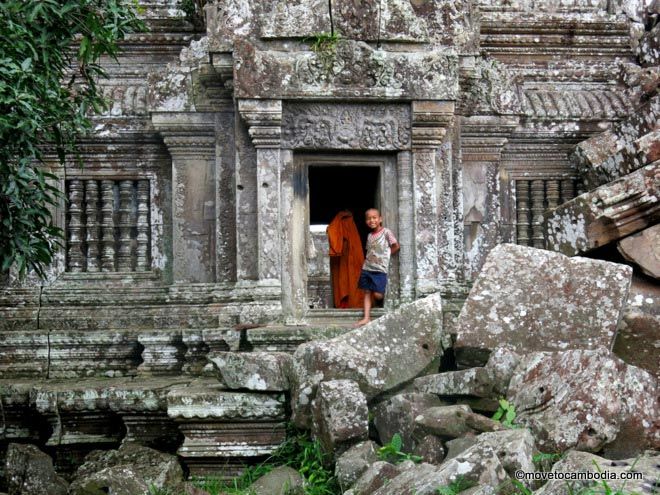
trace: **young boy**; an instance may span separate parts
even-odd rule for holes
[[[362,326],[370,322],[370,313],[372,302],[372,295],[377,300],[383,299],[387,283],[387,278],[390,256],[398,252],[400,247],[392,232],[382,226],[382,218],[378,209],[372,208],[365,212],[366,225],[372,230],[367,239],[367,252],[358,283],[358,287],[364,290],[364,317],[354,325],[357,327]]]

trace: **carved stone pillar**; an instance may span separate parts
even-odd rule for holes
[[[258,248],[257,273],[260,281],[272,281],[280,283],[281,279],[280,199],[281,163],[281,134],[282,104],[281,100],[240,100],[238,106],[240,114],[249,127],[249,133],[257,152],[257,216],[256,220],[258,228],[257,239]]]
[[[172,157],[173,279],[175,283],[215,282],[216,255],[215,250],[215,167],[216,157],[215,116],[210,113],[169,113],[167,114],[155,114],[151,117],[155,127],[164,137],[164,141]]]
[[[447,277],[447,267],[440,263],[447,257],[441,252],[440,243],[447,249],[453,249],[453,244],[449,245],[446,235],[450,227],[452,233],[454,225],[441,225],[440,220],[446,216],[441,210],[442,206],[441,200],[448,188],[451,197],[451,184],[441,183],[442,176],[451,176],[451,156],[446,156],[439,162],[443,155],[440,151],[447,129],[453,120],[454,102],[430,101],[414,101],[412,105],[412,164],[413,186],[413,222],[415,234],[414,247],[416,262],[416,296],[421,296],[437,290],[440,280]],[[441,173],[445,168],[447,173]]]

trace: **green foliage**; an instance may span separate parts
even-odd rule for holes
[[[3,0],[0,7],[0,273],[16,264],[21,278],[30,268],[43,278],[45,267],[51,262],[62,237],[62,231],[53,225],[50,208],[57,204],[61,196],[55,184],[56,177],[41,168],[45,146],[52,146],[63,163],[66,155],[74,151],[77,139],[91,128],[89,112],[100,112],[107,106],[97,86],[97,80],[106,75],[98,62],[102,56],[116,57],[119,51],[118,42],[131,32],[144,29],[144,24],[136,17],[135,10],[120,0]]]
[[[522,482],[516,479],[511,479],[510,482],[514,485],[515,489],[514,495],[532,495],[533,491],[522,483]]]
[[[286,441],[267,459],[263,463],[253,466],[246,467],[242,475],[228,483],[212,478],[196,479],[194,485],[207,491],[212,495],[222,494],[233,495],[251,495],[248,487],[256,480],[276,467],[285,465],[297,470],[303,477],[305,481],[304,490],[305,495],[337,495],[341,493],[337,480],[334,476],[330,456],[324,454],[318,441],[312,441],[306,432],[289,427]]]
[[[400,433],[395,433],[390,441],[377,450],[377,454],[378,458],[387,462],[398,463],[407,460],[411,460],[417,463],[423,461],[422,457],[403,452],[401,451],[402,445],[402,439]]]
[[[499,400],[499,406],[497,410],[492,417],[493,420],[499,421],[505,426],[512,428],[517,427],[513,423],[516,417],[515,406],[503,398]]]
[[[438,495],[456,495],[463,491],[468,489],[476,485],[477,483],[473,481],[467,480],[462,476],[458,476],[456,480],[450,483],[449,485],[438,488],[437,491]]]
[[[204,7],[208,2],[208,0],[178,0],[178,8],[184,12],[186,20],[193,24],[196,29],[201,31],[205,29],[205,18]]]
[[[553,465],[562,458],[562,453],[537,453],[532,456],[532,460],[539,471],[550,471]]]
[[[310,43],[311,50],[316,54],[324,69],[328,72],[332,70],[335,61],[337,46],[341,38],[337,33],[316,33],[304,40],[305,42]]]

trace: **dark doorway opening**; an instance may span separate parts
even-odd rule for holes
[[[351,211],[362,240],[363,248],[369,231],[364,221],[364,217],[366,210],[373,207],[380,208],[379,193],[379,178],[380,168],[375,166],[319,166],[310,165],[308,171],[310,211],[310,225],[329,224],[338,212],[345,210]]]

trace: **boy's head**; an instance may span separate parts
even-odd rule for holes
[[[374,208],[369,208],[365,213],[365,219],[367,226],[371,229],[375,229],[382,226],[382,218],[378,209]]]

